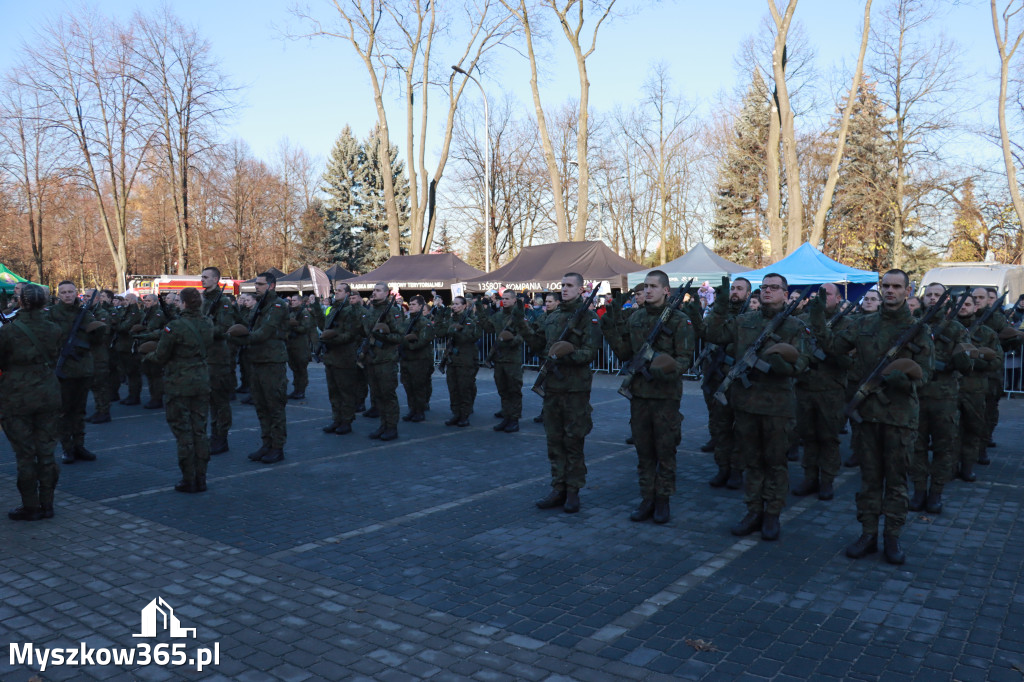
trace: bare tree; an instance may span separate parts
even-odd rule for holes
[[[780,134],[786,173],[787,197],[787,253],[793,251],[801,244],[803,235],[803,206],[800,185],[799,165],[797,151],[797,142],[794,126],[794,116],[786,80],[786,42],[797,0],[789,0],[785,12],[780,13],[775,0],[768,0],[769,8],[776,27],[775,42],[772,54],[772,63],[775,88],[773,114],[779,118]],[[770,154],[768,159],[777,161],[777,156]]]
[[[72,167],[75,174],[94,195],[105,239],[111,254],[119,288],[125,288],[128,267],[127,250],[130,199],[137,177],[153,139],[155,129],[142,104],[141,71],[134,59],[133,42],[137,39],[133,33],[98,15],[82,13],[45,26],[27,53],[26,84],[38,90],[47,112],[48,121],[62,130],[79,154],[79,162]]]
[[[998,113],[1001,148],[1006,172],[1009,191],[1013,206],[1020,224],[1024,227],[1024,205],[1016,175],[1016,168],[1012,152],[1009,132],[1006,116],[1006,105],[1009,73],[1011,62],[1024,37],[1024,30],[1016,31],[1016,37],[1010,37],[1010,24],[1014,17],[1024,9],[1024,4],[1016,0],[1009,1],[1001,14],[1001,24],[996,0],[990,0],[993,29],[1000,59],[1000,85],[998,103]]]
[[[177,272],[182,275],[192,268],[190,245],[193,228],[190,212],[190,184],[197,157],[209,150],[218,124],[234,107],[233,95],[236,91],[219,71],[208,42],[200,37],[195,30],[182,24],[166,5],[151,15],[136,14],[133,21],[138,40],[132,43],[133,55],[141,70],[139,82],[144,94],[143,102],[155,122],[158,132],[153,144],[160,160],[158,166],[169,182],[174,214]]]
[[[863,66],[870,33],[870,15],[872,0],[866,0],[865,4],[863,28],[859,54],[846,104],[843,110],[836,143],[822,197],[815,215],[809,241],[812,245],[819,246],[824,237],[825,219],[832,204],[832,199],[839,176],[839,167],[842,159],[851,116],[857,97],[863,72]]]

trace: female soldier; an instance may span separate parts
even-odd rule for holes
[[[59,472],[54,455],[61,404],[61,391],[54,370],[60,351],[60,328],[49,320],[43,309],[49,298],[42,286],[26,284],[20,295],[21,307],[16,318],[0,329],[0,410],[2,426],[15,454],[17,462],[17,485],[22,497],[22,505],[8,512],[10,520],[31,520],[53,517],[54,492]]]
[[[206,361],[207,349],[213,342],[213,327],[209,319],[201,314],[202,298],[197,289],[189,287],[182,290],[176,304],[184,312],[164,327],[155,350],[148,355],[147,359],[163,367],[166,419],[177,441],[178,459],[183,478],[174,488],[180,492],[204,492],[206,488],[206,472],[210,454],[208,441],[206,435],[210,388],[208,368]]]

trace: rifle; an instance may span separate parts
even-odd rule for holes
[[[629,388],[638,373],[650,380],[649,368],[655,354],[653,347],[668,318],[691,290],[694,277],[687,282],[682,284],[674,295],[667,301],[663,311],[648,335],[643,345],[633,356],[629,361],[622,366],[618,374],[625,377],[618,390],[619,394],[631,400],[633,396]]]
[[[373,358],[373,346],[383,346],[380,341],[371,341],[371,332],[367,332],[367,336],[362,341],[357,351],[357,365],[361,368],[365,368],[366,360]],[[395,300],[394,295],[389,294],[386,305],[374,325],[383,323],[394,304]]]
[[[713,353],[719,351],[723,351],[716,355],[712,363],[712,367],[718,367],[724,359],[724,347],[711,343],[707,343],[703,348],[701,352],[696,359],[693,366],[699,370],[702,363]],[[737,314],[737,317],[747,312],[749,308],[750,301],[752,296],[752,291],[748,295]]]
[[[989,320],[997,309],[1001,310],[1002,304],[1008,292],[1004,292],[1001,297],[982,314],[977,317],[968,330],[969,337],[973,338],[974,335],[979,327]]]
[[[423,313],[423,307],[420,311],[410,316],[410,322],[403,335],[403,337],[409,335],[416,323]],[[404,359],[404,346],[400,344],[398,352],[400,359]]]
[[[214,319],[216,315],[216,310],[220,303],[222,299],[224,290],[226,286],[226,281],[220,288],[217,299],[212,302],[209,311],[208,309],[208,314],[211,319]]]
[[[333,306],[330,314],[325,321],[323,331],[330,329],[335,319],[348,305],[349,297],[345,297],[344,301],[339,305],[335,307]],[[328,351],[326,345],[321,341],[319,341],[313,353],[314,358],[318,363],[322,362],[323,354]]]
[[[882,374],[885,369],[905,347],[908,347],[921,330],[939,311],[949,297],[949,291],[945,290],[937,302],[924,313],[921,318],[908,327],[889,350],[882,356],[874,368],[861,383],[853,397],[845,407],[845,413],[853,422],[860,423],[864,420],[858,412],[859,406],[871,395],[881,388],[882,382]]]
[[[486,358],[484,363],[487,368],[494,368],[494,360],[497,354],[498,346],[498,338],[500,334],[506,331],[509,331],[511,326],[514,322],[515,318],[514,314],[510,311],[508,318],[500,331],[496,334],[494,342]],[[520,307],[523,305],[522,300],[517,297],[515,305],[516,307]],[[524,319],[525,317],[525,310],[524,312]]]
[[[88,341],[78,338],[78,332],[81,326],[82,321],[86,313],[95,300],[98,291],[94,289],[89,301],[87,304],[81,306],[79,311],[70,329],[69,336],[62,349],[60,355],[56,364],[55,373],[58,378],[67,378],[63,372],[63,367],[69,357],[73,359],[78,359],[78,349],[82,348],[88,349],[89,345]]]
[[[589,312],[590,306],[595,299],[597,294],[598,288],[596,283],[592,284],[593,289],[588,297],[584,302],[574,313],[556,341],[564,341],[570,331],[575,329],[579,321],[585,313]],[[549,356],[545,360],[541,366],[537,377],[531,389],[534,392],[544,398],[546,391],[544,386],[549,373],[555,372],[556,376],[561,376],[555,364],[555,359]]]
[[[248,334],[251,334],[255,327],[262,309],[267,298],[268,291],[258,300],[248,325]],[[238,357],[239,364],[241,364],[244,352],[248,347],[247,345],[243,345],[239,348]]]
[[[839,306],[840,309],[826,322],[825,329],[830,329],[847,315],[850,314],[860,308],[860,301],[857,304],[848,306]],[[823,362],[827,357],[826,353],[817,344],[817,339],[813,335],[810,337],[814,348],[811,359],[815,362]]]
[[[766,342],[773,337],[778,329],[783,323],[809,295],[812,287],[808,286],[801,293],[798,299],[791,301],[782,311],[771,318],[756,340],[751,344],[725,377],[713,397],[723,405],[728,405],[727,391],[733,382],[738,378],[745,387],[751,385],[748,376],[750,370],[756,368],[763,372],[768,372],[769,366],[758,354]]]
[[[445,374],[447,367],[451,360],[451,358],[455,353],[455,347],[453,341],[450,339],[448,334],[446,334],[446,347],[444,352],[438,365],[438,369],[441,374]],[[469,312],[469,307],[467,303],[467,306],[463,313],[460,322],[457,324],[463,324]]]

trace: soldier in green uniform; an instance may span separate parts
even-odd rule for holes
[[[233,326],[241,323],[241,316],[219,284],[221,273],[217,267],[207,267],[200,273],[203,287],[202,315],[212,323],[214,342],[209,346],[206,358],[210,388],[209,396],[210,420],[209,450],[211,455],[221,454],[229,450],[228,436],[233,420],[230,400],[235,387],[232,352],[227,341],[227,330]]]
[[[676,451],[681,438],[681,415],[682,375],[693,361],[694,331],[689,317],[678,310],[671,310],[652,346],[655,356],[648,367],[649,377],[640,374],[634,375],[629,387],[632,397],[630,401],[630,422],[638,459],[638,477],[642,502],[629,518],[638,523],[652,517],[655,523],[662,524],[670,520],[669,499],[676,491]],[[612,349],[622,362],[627,362],[644,347],[653,328],[663,314],[670,294],[669,279],[663,271],[653,270],[645,278],[645,307],[624,321],[618,305],[613,305],[601,319],[601,326]]]
[[[915,488],[908,506],[909,511],[927,511],[935,515],[942,512],[942,494],[945,484],[952,480],[957,456],[957,443],[959,436],[959,406],[960,376],[973,371],[973,363],[965,346],[967,330],[955,319],[945,319],[939,314],[929,324],[934,344],[934,372],[929,381],[919,390],[919,429],[909,468],[910,479]],[[938,302],[945,290],[942,284],[933,283],[926,287],[922,297],[925,308],[930,308]],[[929,462],[929,446],[934,453]]]
[[[283,449],[286,441],[287,365],[287,351],[285,343],[288,327],[288,309],[276,293],[276,277],[271,273],[265,272],[258,275],[255,283],[258,302],[254,308],[248,327],[238,324],[228,332],[236,342],[243,346],[244,363],[248,363],[250,394],[259,419],[262,445],[259,449],[248,455],[249,460],[275,464],[284,459]]]
[[[108,290],[97,292],[96,302],[91,311],[95,318],[106,326],[97,332],[91,347],[94,369],[91,389],[95,409],[94,414],[87,418],[87,422],[95,424],[107,423],[111,422],[110,409],[111,398],[110,385],[110,347],[113,334],[112,293]],[[86,296],[91,298],[91,290],[87,290]]]
[[[907,517],[907,473],[917,434],[919,415],[918,388],[930,379],[933,372],[934,345],[926,325],[898,354],[894,366],[884,369],[881,385],[870,393],[860,405],[859,412],[863,419],[857,445],[860,451],[861,490],[857,495],[857,517],[862,526],[862,535],[845,550],[849,558],[860,558],[877,551],[879,519],[884,516],[884,555],[889,564],[902,564],[906,559],[898,541]],[[899,339],[916,323],[906,304],[910,278],[901,270],[890,270],[884,274],[880,282],[882,306],[878,313],[864,315],[844,330],[836,331],[825,329],[823,306],[817,302],[812,306],[810,317],[815,334],[827,352],[843,354],[856,349],[856,363],[860,365],[858,376],[867,377]]]
[[[133,334],[144,329],[143,321],[145,313],[139,303],[138,297],[134,294],[126,294],[124,312],[118,317],[114,347],[119,359],[119,363],[125,376],[128,388],[128,395],[121,401],[121,405],[132,406],[141,405],[142,378],[141,369],[141,359],[138,354]]]
[[[97,321],[89,311],[85,311],[76,335],[76,350],[64,356],[63,366],[58,376],[61,390],[61,425],[60,438],[64,455],[62,461],[68,465],[78,460],[91,461],[97,458],[85,448],[85,416],[88,394],[93,379],[93,364],[90,349],[95,340],[96,333],[104,327],[103,323]],[[49,317],[61,330],[60,342],[62,347],[67,343],[71,330],[83,304],[78,298],[76,285],[66,280],[58,284],[58,302],[49,309]]]
[[[997,333],[985,324],[975,325],[976,316],[983,314],[987,305],[987,300],[979,307],[975,298],[968,298],[960,309],[958,319],[966,328],[967,353],[972,356],[972,371],[965,373],[961,380],[958,399],[959,423],[958,455],[954,456],[954,465],[960,478],[967,482],[975,482],[977,477],[973,468],[987,448],[988,428],[986,421],[986,398],[989,392],[989,376],[993,368],[1001,364],[1000,356],[1002,349]]]
[[[8,515],[11,520],[35,520],[53,517],[54,492],[59,476],[59,469],[54,457],[62,392],[53,370],[60,352],[61,329],[48,319],[44,309],[48,299],[47,293],[38,285],[28,284],[22,287],[19,298],[21,306],[16,317],[0,329],[0,422],[14,452],[17,464],[17,483],[22,505],[9,511]]]
[[[117,329],[127,310],[124,297],[119,295],[114,295],[112,290],[104,290],[110,293],[112,300],[109,325],[111,329],[110,333],[109,354],[110,363],[109,386],[109,398],[112,403],[121,401],[120,388],[125,379],[124,370],[121,363],[121,354],[117,352],[117,347],[118,336]]]
[[[311,314],[303,303],[301,294],[296,293],[288,297],[289,311],[287,347],[288,364],[292,372],[293,382],[293,392],[288,395],[288,399],[301,400],[305,398],[305,391],[308,385],[308,366],[311,360],[309,337],[309,332],[315,328],[315,323]]]
[[[731,384],[727,398],[734,410],[736,442],[745,466],[745,502],[748,514],[730,531],[735,535],[744,536],[760,530],[762,539],[776,541],[781,533],[780,516],[788,491],[788,469],[786,453],[791,443],[791,421],[796,417],[796,396],[793,377],[806,369],[808,361],[805,341],[806,329],[799,320],[790,316],[776,330],[772,343],[761,351],[761,357],[771,366],[767,372],[752,370],[748,387],[738,382]],[[763,278],[761,289],[761,309],[731,318],[729,314],[730,295],[725,283],[719,288],[713,308],[705,327],[705,338],[716,344],[734,344],[736,358],[740,358],[755,341],[774,316],[781,314],[786,304],[788,282],[784,276],[771,272]]]
[[[355,386],[362,371],[356,363],[357,350],[363,336],[361,323],[362,305],[352,305],[351,289],[347,283],[337,283],[335,298],[329,314],[326,318],[320,340],[323,345],[323,357],[329,399],[332,411],[332,421],[322,429],[326,433],[347,434],[352,431],[351,424],[355,417],[356,399]]]
[[[479,318],[479,323],[483,331],[495,334],[494,346],[491,352],[494,370],[494,380],[501,403],[501,410],[495,416],[503,420],[493,428],[494,431],[511,433],[518,431],[522,410],[523,359],[523,340],[521,335],[517,333],[515,320],[519,317],[525,317],[523,306],[513,290],[507,289],[501,294],[501,307],[492,313],[483,315]]]
[[[355,367],[354,383],[347,390],[352,390],[355,395],[355,413],[362,413],[365,418],[379,418],[379,413],[374,405],[367,409],[366,403],[369,396],[369,387],[365,369],[356,362]],[[361,320],[362,311],[366,308],[366,303],[358,292],[352,290],[349,297],[349,306],[352,310],[357,320]]]
[[[819,348],[817,353],[811,353],[808,371],[796,378],[797,404],[797,423],[800,437],[804,443],[802,465],[805,477],[792,491],[797,497],[817,493],[820,500],[827,501],[834,499],[834,479],[838,475],[841,464],[839,435],[845,418],[844,413],[847,373],[852,361],[849,355],[829,353]],[[826,283],[819,288],[816,296],[825,298],[825,316],[831,320],[840,310],[843,300],[838,284]],[[833,329],[843,330],[850,324],[848,315],[833,325]],[[801,319],[806,322],[809,315],[805,314]]]
[[[534,320],[529,322],[531,329],[541,329],[544,327],[548,314],[556,310],[560,302],[560,296],[554,292],[546,292],[543,299],[544,303],[543,307],[540,313],[535,316]],[[532,419],[536,423],[543,423],[543,408],[540,413]]]
[[[584,453],[585,438],[593,426],[590,399],[592,380],[591,364],[596,357],[601,344],[598,318],[593,312],[585,311],[578,323],[571,328],[563,341],[558,341],[572,321],[577,309],[585,303],[581,295],[584,287],[583,276],[578,273],[567,273],[562,277],[561,301],[556,309],[547,314],[542,324],[531,328],[524,320],[518,322],[520,334],[539,356],[553,359],[558,371],[548,374],[543,402],[543,414],[551,476],[551,493],[536,502],[537,507],[543,509],[562,507],[565,513],[577,513],[580,508],[579,490],[585,486],[587,472]]]
[[[478,353],[476,343],[481,335],[481,329],[463,296],[454,296],[451,306],[451,314],[442,328],[447,344],[445,354],[448,359],[445,369],[446,373],[451,416],[444,424],[450,426],[466,427],[470,425],[469,418],[474,406],[476,376],[479,368]]]
[[[234,350],[233,356],[240,376],[240,384],[236,389],[236,393],[241,393],[245,396],[239,401],[243,404],[253,405],[250,389],[249,375],[251,367],[240,344],[232,342],[228,346]],[[239,298],[238,305],[240,324],[248,327],[251,320],[256,310],[256,299],[254,295],[247,293],[242,293]]]
[[[372,406],[378,411],[381,425],[368,437],[387,441],[397,438],[400,412],[397,395],[398,377],[398,349],[403,340],[403,320],[400,306],[392,305],[387,315],[383,314],[388,305],[390,291],[387,282],[377,282],[374,287],[369,304],[362,310],[360,321],[365,341],[365,353],[358,360],[362,362],[369,388]]]
[[[864,294],[861,301],[861,310],[850,313],[851,323],[865,315],[877,312],[881,307],[881,296],[875,288]],[[861,425],[853,421],[849,422],[850,430],[851,455],[844,463],[845,467],[852,468],[860,466],[860,456],[861,448],[859,442],[859,437],[861,429]],[[861,373],[871,369],[862,367],[860,363],[855,361],[848,370],[847,379],[846,399],[847,403],[852,399],[864,377]]]
[[[148,294],[143,297],[144,315],[142,323],[144,329],[134,334],[134,338],[141,343],[158,340],[168,320],[157,294]],[[162,367],[142,358],[141,363],[141,371],[145,375],[149,388],[150,399],[143,407],[147,409],[161,409],[163,405],[163,372]]]
[[[432,392],[432,376],[434,369],[434,359],[433,342],[435,333],[433,321],[426,311],[426,302],[422,296],[416,295],[409,300],[409,320],[405,327],[401,353],[400,372],[402,384],[407,397],[408,413],[402,417],[403,421],[420,422],[425,419],[425,412],[428,408]]]
[[[174,487],[177,492],[192,493],[207,491],[206,477],[210,451],[206,430],[209,410],[210,382],[207,364],[208,349],[214,344],[213,324],[202,310],[203,298],[196,289],[190,287],[182,290],[176,304],[183,313],[166,325],[154,351],[146,357],[163,368],[166,403],[166,420],[176,439],[178,460],[182,478]]]
[[[712,397],[729,369],[726,360],[735,357],[735,349],[725,345],[710,353],[702,368],[702,390],[708,411],[709,442],[718,470],[715,476],[707,482],[713,487],[727,487],[736,491],[742,487],[744,463],[734,435],[735,415],[732,405],[723,405]],[[731,319],[737,316],[745,307],[751,292],[750,282],[746,278],[738,277],[730,283],[727,316]],[[707,343],[706,332],[702,326],[699,331]]]
[[[1019,338],[1008,325],[1006,317],[1002,309],[995,309],[984,324],[995,332],[1000,343],[996,359],[988,371],[988,386],[985,403],[985,425],[986,431],[985,440],[987,447],[994,447],[993,434],[999,419],[999,402],[1004,395],[1005,367],[1005,352],[1012,350],[1020,345]],[[975,288],[972,293],[977,309],[976,315],[981,315],[989,308],[997,305],[998,296],[996,287]],[[981,451],[977,464],[987,465],[991,462],[985,449]]]

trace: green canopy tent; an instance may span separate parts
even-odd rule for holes
[[[6,265],[0,263],[0,290],[8,295],[13,294],[16,284],[21,283],[33,283],[10,270]],[[49,288],[44,285],[39,285],[47,289]]]

